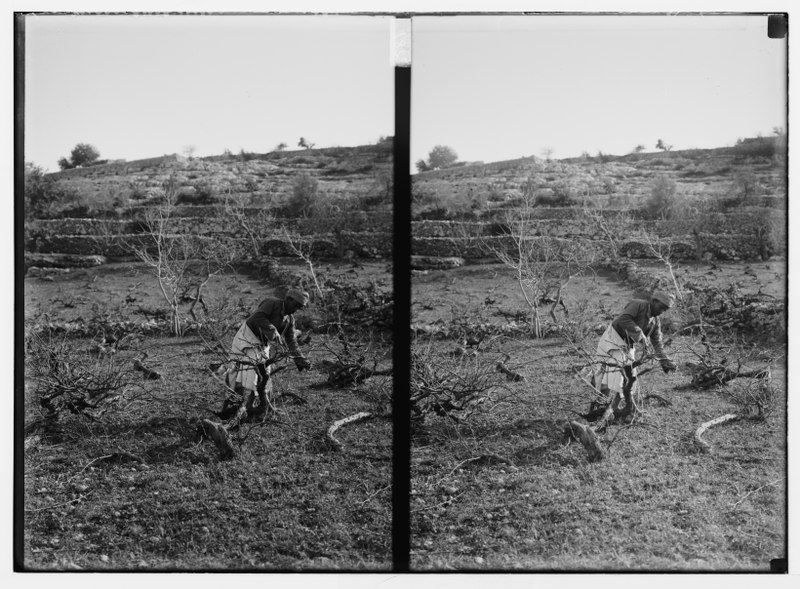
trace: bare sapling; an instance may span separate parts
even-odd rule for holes
[[[525,191],[520,207],[506,211],[504,221],[509,231],[508,237],[511,241],[511,248],[505,248],[486,241],[484,247],[512,271],[521,294],[532,316],[534,337],[541,338],[544,334],[541,317],[541,305],[552,303],[549,313],[553,321],[557,322],[555,311],[560,306],[566,309],[562,297],[564,289],[573,278],[588,270],[594,259],[594,250],[572,240],[560,240],[547,236],[535,237],[536,221],[533,195],[531,191]]]
[[[650,252],[654,257],[664,264],[668,272],[674,289],[678,299],[683,303],[684,297],[683,292],[679,285],[674,271],[672,245],[666,240],[655,237],[645,230],[641,232],[643,238],[647,244]]]
[[[225,193],[224,210],[225,214],[241,231],[248,238],[250,249],[250,254],[253,260],[258,260],[263,257],[264,236],[268,234],[267,230],[274,227],[275,219],[268,208],[261,208],[255,213],[246,207],[247,196],[239,194],[234,194],[230,189]]]
[[[165,185],[165,203],[146,209],[145,216],[146,235],[149,239],[144,244],[131,246],[135,255],[151,268],[157,280],[159,291],[170,310],[170,330],[173,335],[183,335],[184,323],[180,310],[188,284],[197,279],[195,274],[199,268],[204,277],[194,284],[195,296],[191,300],[190,315],[195,318],[194,308],[197,303],[202,301],[202,289],[212,277],[229,265],[235,254],[232,249],[211,238],[206,239],[180,232],[174,219],[176,190],[176,181],[171,178]]]
[[[595,228],[600,230],[603,241],[607,246],[611,260],[618,261],[622,258],[620,252],[621,244],[630,234],[632,222],[629,211],[625,210],[619,211],[612,213],[601,207],[594,207],[584,206],[582,210],[582,216],[586,220]]]
[[[289,248],[293,255],[304,262],[312,279],[316,291],[320,301],[324,299],[324,294],[317,275],[312,257],[312,253],[314,245],[313,237],[304,239],[295,232],[290,231],[285,225],[280,228],[279,234]]]

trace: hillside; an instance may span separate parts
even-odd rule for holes
[[[280,205],[292,194],[293,181],[301,174],[307,174],[319,181],[319,194],[338,197],[376,190],[376,184],[391,174],[392,145],[390,140],[378,145],[274,152],[263,154],[247,153],[195,158],[173,155],[73,169],[49,174],[47,177],[77,191],[88,200],[96,198],[100,205],[104,196],[123,205],[144,201],[160,193],[165,181],[171,178],[177,183],[178,193],[186,203],[210,204],[213,199],[229,194],[247,196],[253,206]]]
[[[648,199],[656,176],[664,175],[677,183],[677,195],[682,199],[702,198],[718,201],[736,195],[736,174],[753,173],[757,187],[755,203],[784,208],[786,196],[785,159],[775,158],[775,148],[767,138],[765,145],[757,140],[746,140],[738,146],[712,149],[630,154],[622,156],[602,155],[548,161],[535,157],[449,168],[414,175],[415,218],[431,218],[462,215],[471,211],[485,213],[511,203],[527,189],[531,190],[534,198],[545,206],[574,204],[618,208],[638,208]]]
[[[278,226],[288,225],[302,234],[320,234],[348,232],[385,233],[391,229],[392,191],[392,139],[388,138],[375,145],[273,152],[265,154],[242,153],[200,158],[171,155],[128,162],[116,162],[46,174],[43,179],[47,203],[36,208],[26,221],[26,252],[118,256],[124,254],[125,240],[113,238],[142,233],[144,219],[149,212],[163,206],[167,189],[172,192],[176,206],[172,213],[180,233],[243,238],[241,227],[224,205],[234,203],[237,214],[249,220],[261,240],[273,238]],[[388,243],[383,237],[366,241]]]
[[[644,230],[675,245],[677,258],[747,259],[764,258],[785,252],[787,192],[785,158],[774,139],[755,138],[727,148],[577,158],[547,161],[534,157],[483,164],[465,165],[417,174],[413,178],[414,251],[419,255],[481,257],[475,238],[502,235],[508,215],[527,207],[532,220],[529,229],[534,235],[579,239],[607,251],[607,233],[602,218],[616,222],[620,240]],[[656,209],[652,196],[658,182],[671,190],[667,210]],[[649,257],[638,242],[629,244],[627,257]]]

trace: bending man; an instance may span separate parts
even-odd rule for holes
[[[304,357],[297,344],[294,313],[306,307],[309,301],[308,292],[291,288],[283,299],[268,297],[263,300],[256,309],[243,323],[233,339],[231,351],[232,362],[225,374],[226,383],[230,390],[243,397],[232,419],[224,425],[205,422],[212,430],[211,435],[225,456],[232,455],[233,451],[226,431],[233,428],[249,413],[262,414],[271,406],[272,384],[270,377],[270,345],[277,344],[286,348],[300,371],[311,368],[310,362]],[[257,393],[259,402],[258,407],[253,408]],[[227,401],[223,413],[228,405]]]
[[[636,299],[629,302],[624,309],[612,322],[601,337],[597,349],[598,362],[602,364],[594,375],[594,384],[599,391],[610,399],[618,393],[617,404],[624,396],[625,402],[624,415],[636,410],[632,392],[636,379],[637,371],[633,365],[635,358],[635,345],[640,342],[646,346],[651,345],[654,354],[659,361],[663,371],[667,373],[676,369],[675,363],[667,357],[663,349],[660,316],[674,304],[674,296],[657,290],[648,300]]]

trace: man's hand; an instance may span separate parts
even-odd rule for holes
[[[664,359],[660,362],[662,370],[663,370],[665,374],[676,370],[677,366],[672,360],[668,359]]]
[[[311,364],[308,359],[301,357],[297,357],[299,358],[295,358],[295,363],[297,367],[298,371],[308,370],[311,368]]]

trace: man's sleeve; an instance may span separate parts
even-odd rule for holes
[[[635,301],[631,301],[617,317],[612,321],[612,326],[616,329],[625,333],[631,342],[636,341],[638,333],[640,329],[636,324],[635,320],[640,311],[640,304]]]
[[[667,358],[663,348],[661,326],[660,318],[655,318],[654,327],[650,336],[650,340],[653,347],[653,350],[656,356],[660,360]]]
[[[287,322],[287,329],[285,330],[284,339],[293,358],[304,357],[298,345],[296,335],[295,324],[294,317],[290,316]]]

